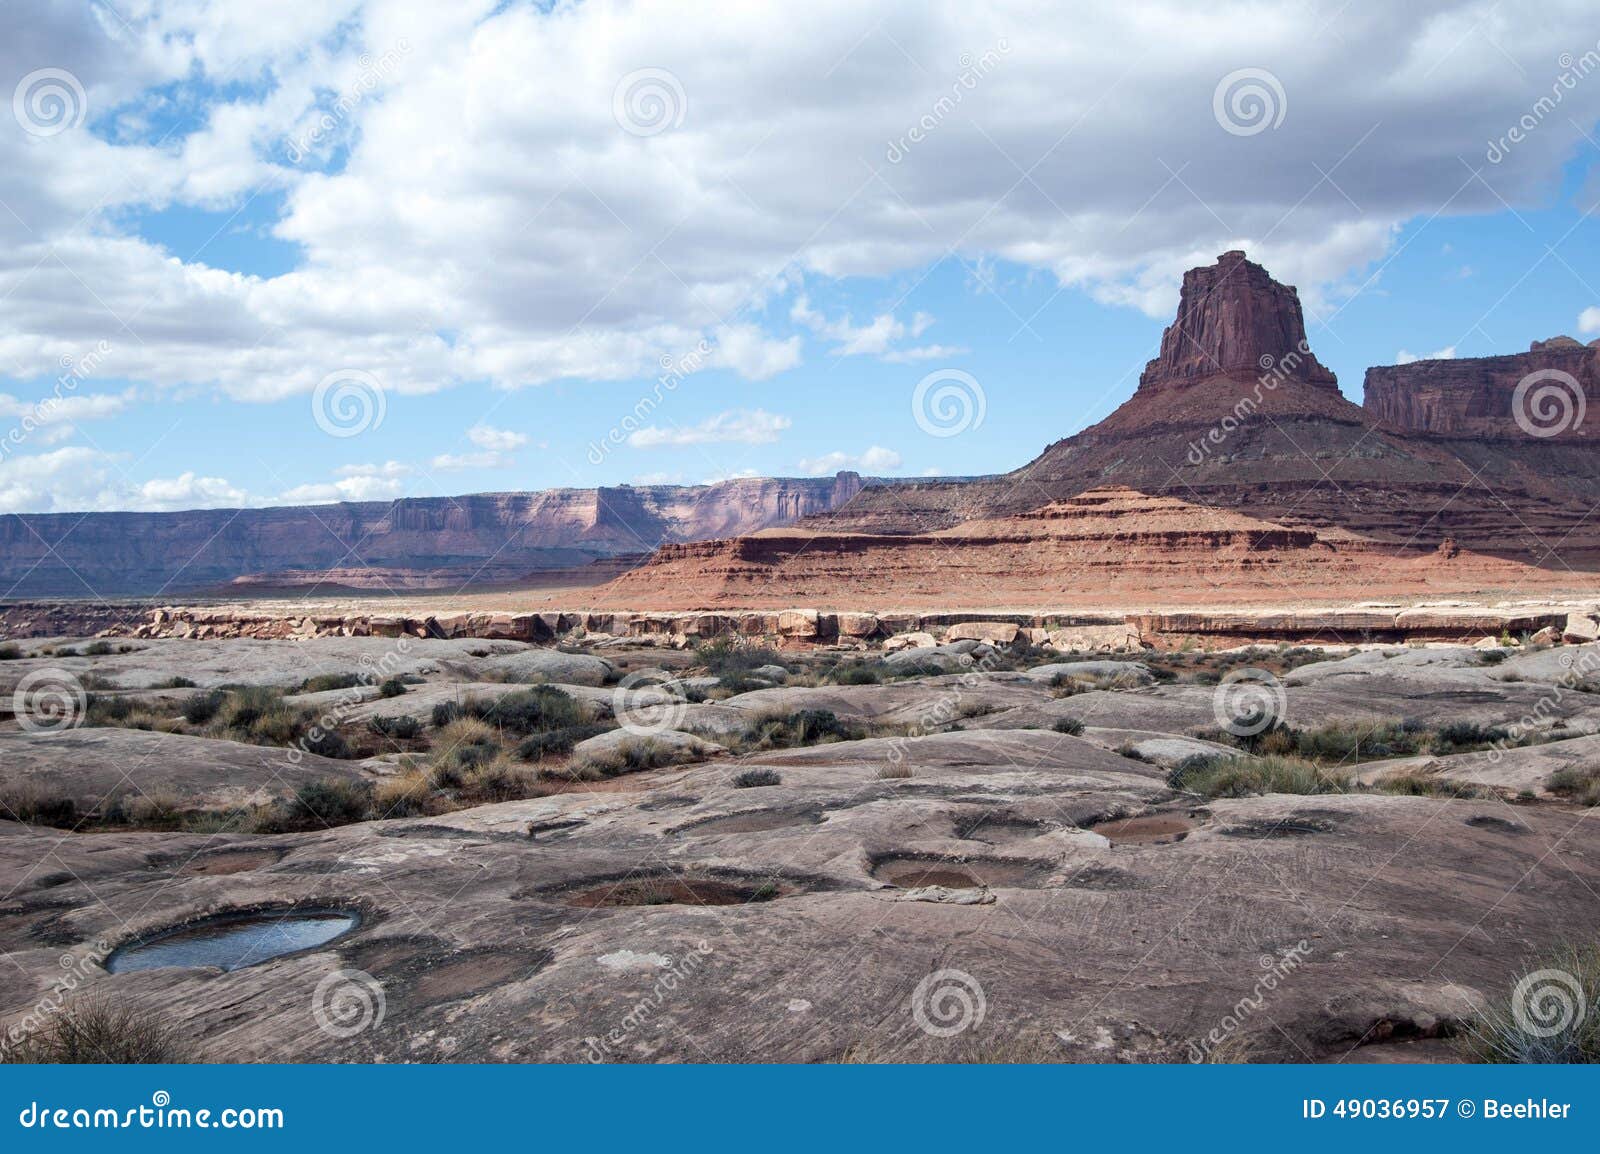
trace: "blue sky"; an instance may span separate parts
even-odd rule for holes
[[[791,10],[762,4],[713,26],[697,8],[660,4],[465,5],[444,14],[405,0],[321,4],[268,27],[244,4],[145,1],[117,6],[29,0],[0,14],[0,88],[49,72],[68,99],[65,128],[17,110],[0,130],[0,434],[51,394],[64,362],[96,364],[57,413],[0,455],[0,512],[268,503],[832,472],[838,466],[903,476],[1005,471],[1112,411],[1155,351],[1183,269],[1238,246],[1302,290],[1313,348],[1358,402],[1364,368],[1409,356],[1503,354],[1556,334],[1600,336],[1600,262],[1590,204],[1600,83],[1583,65],[1600,25],[1582,6],[1514,17],[1487,4],[1438,3],[1398,17],[1294,3],[1214,15],[1230,36],[1186,26],[1180,6],[1116,6],[1073,21],[1017,4]],[[942,438],[920,427],[911,400],[920,379],[944,369],[969,374],[984,402],[983,423]],[[662,359],[681,358],[703,340],[710,352],[628,443],[592,452],[652,388]],[[1230,131],[1213,99],[1242,70],[1283,113],[1281,123]],[[1498,164],[1485,151],[1567,75],[1573,82]],[[330,436],[329,391],[352,382],[359,432]],[[1174,26],[1142,40],[1143,58],[1110,50],[1156,15]]]

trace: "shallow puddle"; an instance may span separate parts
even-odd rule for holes
[[[361,918],[351,911],[319,910],[225,915],[164,932],[121,946],[106,959],[105,968],[112,973],[169,967],[213,967],[231,971],[324,944],[358,927]]]
[[[1092,831],[1108,838],[1113,845],[1155,845],[1172,844],[1182,840],[1196,827],[1196,823],[1181,814],[1153,814],[1139,817],[1116,819],[1097,823],[1089,827]]]
[[[945,860],[928,858],[890,857],[878,861],[871,872],[875,878],[901,888],[910,889],[934,886],[956,889],[993,887],[1029,887],[1037,885],[1041,869],[1031,863],[981,859]]]

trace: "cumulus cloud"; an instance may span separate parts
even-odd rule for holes
[[[498,453],[505,453],[513,451],[526,445],[530,438],[526,435],[512,431],[499,429],[481,423],[468,430],[467,436],[470,441],[482,449]]]
[[[791,426],[791,418],[759,410],[727,410],[694,425],[673,427],[650,426],[633,432],[628,438],[629,445],[639,448],[666,446],[678,447],[714,443],[767,444],[777,442],[780,433]]]
[[[236,507],[251,503],[248,494],[222,478],[199,475],[191,471],[175,477],[138,480],[126,474],[122,458],[87,447],[73,446],[28,455],[0,458],[0,511],[72,512],[123,509],[154,511],[208,507]]]
[[[879,446],[874,445],[857,456],[840,451],[835,451],[816,458],[802,458],[798,464],[802,472],[811,476],[819,476],[844,470],[851,470],[872,474],[884,474],[898,471],[902,465],[902,457],[898,452]]]
[[[1426,360],[1435,360],[1454,359],[1456,355],[1456,346],[1451,345],[1430,353],[1414,354],[1404,349],[1398,351],[1395,358],[1395,364],[1404,365]]]
[[[1600,332],[1600,307],[1590,306],[1581,311],[1578,320],[1578,326],[1580,333],[1587,335]]]
[[[44,0],[0,35],[0,76],[62,66],[80,78],[89,99],[85,125],[46,139],[0,132],[8,213],[0,213],[0,370],[21,377],[51,374],[60,357],[126,327],[117,373],[162,385],[204,385],[250,401],[308,392],[332,369],[360,367],[400,393],[484,380],[509,388],[558,379],[654,377],[661,360],[711,340],[718,364],[757,380],[800,364],[803,346],[775,297],[849,277],[889,277],[908,293],[931,262],[954,259],[985,284],[1001,260],[1113,303],[1168,316],[1182,270],[1239,246],[1301,290],[1314,318],[1328,297],[1367,286],[1407,219],[1536,203],[1600,112],[1600,85],[1581,81],[1519,141],[1498,144],[1553,88],[1560,54],[1581,50],[1591,6],[1576,0],[1513,9],[1484,0],[1443,0],[1426,8],[1231,1],[1201,9],[1166,0],[1081,8],[991,3],[880,8],[841,0],[713,6],[651,0],[573,5],[337,0],[279,11],[209,0],[106,6]],[[283,206],[271,234],[298,255],[291,272],[263,277],[221,267],[210,249],[171,252],[137,234],[140,213],[188,206],[233,213],[253,199]],[[640,134],[613,115],[618,79],[643,66],[670,71],[686,96],[665,132]],[[1271,73],[1284,118],[1248,135],[1227,132],[1213,113],[1218,82],[1246,66]],[[916,328],[898,299],[828,339],[845,355],[914,356],[893,327]],[[949,105],[968,61],[980,75]]]
[[[354,464],[341,466],[333,471],[335,481],[303,484],[285,491],[266,504],[330,503],[344,501],[356,502],[393,499],[403,495],[415,470],[408,464],[391,460],[380,464]]]

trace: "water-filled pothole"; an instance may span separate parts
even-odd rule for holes
[[[765,902],[787,895],[792,891],[776,881],[759,879],[732,880],[706,877],[656,876],[619,879],[567,892],[561,898],[568,905],[583,908],[603,908],[679,904],[688,905],[723,906]]]
[[[1038,884],[1046,869],[1034,863],[993,859],[957,859],[903,856],[881,858],[873,866],[872,877],[900,888],[909,889],[936,886],[959,889],[964,888],[997,887],[1028,888]]]
[[[1198,824],[1182,814],[1161,813],[1129,818],[1121,818],[1095,823],[1087,828],[1106,837],[1114,845],[1158,845],[1173,844],[1184,839]]]
[[[231,971],[325,944],[357,928],[361,917],[354,911],[319,909],[315,910],[285,910],[221,915],[152,935],[118,947],[105,961],[106,970],[113,973],[168,967],[213,967]]]
[[[1334,823],[1321,819],[1298,817],[1291,817],[1278,820],[1254,820],[1222,829],[1221,833],[1227,836],[1259,840],[1287,838],[1331,832],[1335,828]]]
[[[184,863],[176,872],[178,876],[218,876],[252,871],[277,864],[284,855],[284,850],[247,848],[215,850],[196,855]]]
[[[703,819],[668,831],[678,835],[712,836],[725,834],[762,832],[784,828],[819,824],[822,820],[821,813],[813,810],[801,811],[757,810]]]

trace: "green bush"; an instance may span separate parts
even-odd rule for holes
[[[298,694],[306,694],[353,688],[365,683],[359,675],[352,673],[331,673],[318,675],[305,679],[294,692]]]
[[[697,662],[705,667],[709,673],[725,679],[745,675],[756,668],[766,665],[783,665],[783,660],[777,652],[768,648],[745,644],[733,637],[723,637],[697,647],[695,654]]]
[[[747,788],[775,786],[781,784],[781,776],[777,771],[763,768],[742,771],[733,778],[732,785],[737,788]]]
[[[1442,753],[1466,751],[1490,746],[1508,740],[1510,735],[1506,729],[1496,726],[1484,726],[1471,722],[1455,722],[1439,727],[1434,738],[1434,751]]]
[[[408,691],[404,682],[398,678],[390,678],[383,681],[378,688],[378,694],[380,698],[391,698],[403,695]]]
[[[1085,728],[1084,723],[1076,718],[1060,718],[1054,722],[1052,729],[1058,733],[1075,736],[1081,735]]]
[[[0,644],[0,661],[20,660],[24,655],[18,646],[12,643]]]
[[[518,757],[528,761],[537,761],[546,757],[568,754],[580,742],[608,731],[606,725],[584,724],[529,735],[519,744],[516,751]]]
[[[85,646],[81,653],[86,656],[104,656],[113,653],[113,646],[105,640],[97,640]]]
[[[195,725],[203,725],[213,720],[219,712],[226,699],[226,694],[219,690],[210,690],[192,695],[183,702],[179,710],[186,721]]]
[[[745,738],[757,748],[787,748],[836,741],[860,739],[862,731],[841,721],[832,711],[823,709],[805,709],[780,717],[760,720],[750,725],[745,732]]]
[[[399,740],[409,740],[414,738],[421,732],[422,724],[416,717],[402,715],[394,717],[372,717],[368,723],[369,728],[374,734]]]
[[[296,819],[325,826],[341,825],[361,820],[368,812],[371,802],[371,789],[363,782],[329,778],[304,784],[296,792],[291,810]]]
[[[1353,775],[1338,769],[1325,769],[1303,759],[1275,756],[1245,756],[1229,758],[1214,758],[1195,756],[1183,760],[1168,773],[1167,782],[1170,788],[1199,794],[1207,798],[1252,796],[1272,793],[1295,794],[1316,794],[1346,792],[1353,786]]]

